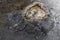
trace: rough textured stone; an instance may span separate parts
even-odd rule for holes
[[[8,26],[6,26],[7,25],[6,22],[7,22],[7,19],[8,17],[6,16],[7,13],[5,13],[7,11],[8,12],[8,14],[21,13],[20,11],[17,12],[17,11],[15,11],[15,7],[17,7],[18,5],[17,6],[14,6],[12,7],[12,5],[14,5],[14,4],[20,4],[20,2],[17,2],[17,0],[15,0],[10,2],[11,3],[12,2],[12,4],[11,5],[9,4],[9,7],[7,7],[7,3],[6,2],[7,2],[6,0],[1,0],[0,3],[2,2],[3,5],[0,6],[0,7],[3,6],[3,8],[5,8],[5,9],[1,9],[1,13],[0,13],[0,40],[42,40],[43,39],[43,40],[60,40],[60,23],[59,22],[60,22],[59,18],[60,16],[59,15],[60,15],[60,5],[59,4],[60,4],[60,0],[37,0],[44,3],[44,4],[46,4],[46,6],[48,6],[48,7],[51,13],[54,14],[52,15],[55,18],[54,21],[55,21],[55,24],[54,24],[55,25],[54,28],[48,33],[48,35],[45,37],[43,35],[39,35],[43,33],[39,33],[39,31],[36,32],[35,36],[34,35],[33,36],[31,35],[29,36],[29,34],[26,33],[21,31],[21,30],[18,32],[17,30],[14,31],[14,30],[11,31],[11,30],[8,30],[8,28],[7,28]],[[9,11],[9,8],[10,8],[11,11],[13,10],[14,12],[11,12]],[[16,1],[17,3],[14,3],[14,1]],[[17,26],[17,24],[15,24],[14,26]],[[18,7],[18,9],[21,9]],[[8,10],[5,10],[5,9],[8,9]],[[38,36],[37,36],[37,33],[38,33]],[[43,39],[43,37],[45,38]],[[6,6],[5,3],[6,3]],[[16,18],[18,19],[17,17]],[[50,9],[50,8],[52,8]],[[15,19],[15,20],[17,20]],[[15,32],[15,31],[17,31]],[[34,37],[36,37],[34,38]],[[2,1],[3,1],[3,2]],[[11,8],[10,8],[11,7]],[[11,9],[12,8],[12,9]],[[13,9],[14,9],[14,10]],[[9,13],[10,12],[10,13]],[[14,17],[13,17],[14,18]],[[17,21],[16,21],[17,22]],[[8,24],[9,24],[9,23]],[[14,23],[13,23],[14,24]],[[20,26],[20,25],[19,25]],[[23,26],[23,25],[22,25]],[[18,29],[18,28],[17,28]],[[38,29],[38,28],[37,28]],[[36,39],[35,39],[36,38]]]

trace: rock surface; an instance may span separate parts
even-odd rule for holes
[[[14,9],[13,12],[9,12],[9,11],[7,11],[8,13],[5,13],[6,12],[6,10],[3,9],[2,8],[0,13],[0,40],[40,40],[41,39],[42,40],[43,39],[43,40],[60,40],[60,0],[37,0],[42,2],[45,3],[47,7],[48,6],[49,9],[49,8],[52,14],[54,14],[52,15],[54,17],[55,24],[54,24],[55,25],[54,28],[48,33],[48,35],[45,37],[42,35],[38,37],[37,36],[35,38],[33,38],[34,35],[32,36],[32,35],[29,36],[28,34],[24,33],[22,31],[21,32],[19,32],[16,30],[17,32],[14,31],[13,30],[11,31],[11,30],[8,30],[8,28],[7,25],[9,25],[7,24],[7,19],[8,17],[7,17],[7,14],[10,14],[13,13],[14,14],[14,13],[20,13],[20,11],[18,10],[18,11],[15,11],[15,9],[14,6],[10,8],[13,8]],[[6,2],[6,0],[3,0],[3,2],[2,3],[3,5],[2,5],[4,9],[5,5],[3,2]],[[15,4],[13,3],[15,0],[14,1],[11,1],[12,3]],[[7,9],[9,9],[6,7]],[[18,21],[16,20],[16,22]],[[7,6],[7,3],[6,6]],[[15,25],[16,26],[17,24]],[[17,19],[19,19],[17,18]],[[35,38],[37,38],[35,39]],[[1,1],[0,1],[1,2]],[[19,3],[20,4],[20,3]],[[1,5],[1,4],[0,4]],[[12,4],[11,4],[12,5]],[[1,7],[1,6],[0,6]],[[18,8],[19,9],[19,8]],[[51,8],[51,9],[50,8]],[[2,10],[3,10],[3,11]],[[4,12],[3,12],[4,11]],[[23,26],[23,25],[22,25]],[[40,38],[41,37],[41,38]],[[44,39],[43,38],[44,38]]]

